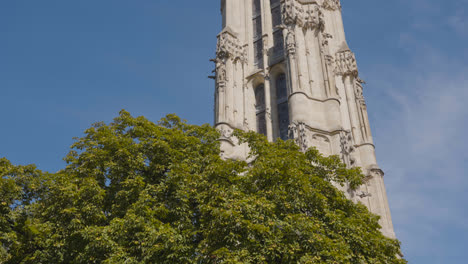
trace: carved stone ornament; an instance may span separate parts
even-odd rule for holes
[[[384,173],[379,167],[375,166],[373,167],[372,167],[368,170],[369,172],[369,176],[373,178],[382,178],[384,177]]]
[[[269,50],[268,35],[265,34],[262,38],[263,47],[262,47],[265,54],[267,54],[268,50]]]
[[[363,85],[361,85],[365,82],[363,81],[358,77],[356,79],[355,91],[355,95],[356,99],[360,104],[360,105],[365,107],[366,106],[365,99],[363,93]]]
[[[231,138],[232,140],[234,130],[228,126],[227,125],[223,125],[220,127],[218,127],[218,130],[221,135],[220,139],[228,140],[231,141]]]
[[[244,60],[244,49],[241,45],[235,33],[233,33],[228,27],[218,35],[218,39],[216,55],[218,59],[224,60],[228,58],[234,60],[239,59]]]
[[[341,7],[340,0],[324,0],[322,4],[322,7],[325,9],[333,11],[341,9]]]
[[[358,196],[362,199],[367,197],[371,197],[373,195],[367,192],[361,191],[363,192],[358,193],[357,196]]]
[[[290,55],[295,55],[296,51],[296,43],[295,34],[293,29],[289,29],[287,34],[286,37],[286,42],[285,40],[287,50],[287,54]]]
[[[243,125],[243,127],[245,131],[249,131],[250,130],[250,126],[248,122],[248,119],[246,118],[244,118]]]
[[[336,53],[336,58],[335,60],[336,66],[335,70],[336,74],[345,76],[347,75],[358,76],[358,70],[356,61],[354,53],[349,50],[343,50]]]
[[[268,120],[271,120],[272,119],[271,112],[270,108],[266,108],[265,112],[266,114],[266,118],[267,116]]]
[[[320,7],[316,1],[292,0],[285,0],[282,11],[282,16],[283,20],[286,25],[293,24],[297,25],[306,29],[315,29],[317,28],[323,30],[324,26],[323,14]]]
[[[294,123],[289,126],[289,137],[290,139],[294,139],[295,143],[300,147],[301,151],[305,152],[308,148],[308,145],[306,131],[307,129],[305,123],[300,122],[298,123]]]
[[[355,150],[354,146],[353,148],[353,143],[352,136],[350,131],[341,131],[340,134],[340,141],[341,149],[342,159],[345,164],[349,166],[353,166],[354,165],[356,161],[352,156],[352,154]]]
[[[326,62],[328,66],[333,67],[334,61],[334,57],[330,55],[325,55],[324,58],[325,58],[325,62]]]
[[[217,67],[216,70],[216,78],[217,84],[223,84],[227,81],[227,77],[226,72],[225,65],[220,63]]]
[[[334,37],[331,34],[327,33],[323,33],[322,36],[323,42],[322,40],[322,45],[323,47],[327,47],[329,44],[329,39],[331,39]]]

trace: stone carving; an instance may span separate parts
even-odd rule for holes
[[[355,149],[353,145],[353,141],[352,136],[350,131],[344,131],[344,130],[340,132],[340,141],[342,158],[343,162],[347,165],[351,167],[352,166],[356,163],[356,161],[354,157],[352,157],[352,153],[356,150]]]
[[[367,197],[371,197],[373,195],[367,192],[361,191],[363,192],[358,193],[357,196],[358,196],[362,199]]]
[[[286,25],[294,24],[304,28],[305,29],[315,29],[317,28],[323,30],[324,26],[323,14],[322,13],[319,5],[314,1],[307,2],[299,0],[285,0],[282,11],[282,16],[283,20]]]
[[[325,9],[333,11],[341,9],[341,7],[340,0],[324,0],[322,6]]]
[[[268,39],[268,35],[265,34],[262,38],[263,48],[264,54],[267,54],[269,47]]]
[[[354,53],[349,50],[343,50],[345,51],[340,51],[336,53],[336,58],[335,60],[336,66],[335,70],[338,75],[344,75],[342,76],[349,75],[356,76],[356,78],[358,74],[358,70],[356,61]]]
[[[374,178],[382,178],[384,177],[384,173],[379,167],[375,166],[371,167],[368,171],[369,171],[369,177]]]
[[[216,79],[218,83],[226,82],[227,81],[226,70],[223,64],[221,64],[217,67],[216,74]]]
[[[246,118],[244,118],[243,125],[245,131],[249,131],[250,130],[250,126],[248,122],[248,119]]]
[[[300,147],[301,151],[305,152],[308,148],[308,144],[306,132],[306,127],[305,123],[300,122],[298,123],[294,123],[289,126],[289,138],[294,140],[299,147]]]
[[[363,93],[363,85],[365,82],[358,77],[356,79],[355,92],[355,96],[357,101],[360,105],[364,107],[366,106],[365,99]]]
[[[328,66],[333,67],[334,63],[334,57],[330,55],[325,55],[324,58],[325,58],[325,62],[326,62]]]
[[[239,59],[244,60],[244,53],[245,55],[244,49],[241,45],[236,35],[229,30],[230,29],[226,29],[218,35],[218,39],[217,48],[216,54],[217,58],[223,60],[229,58],[233,60]]]
[[[221,136],[220,139],[228,140],[231,141],[232,139],[234,130],[228,126],[227,125],[223,125],[219,127],[218,126],[218,130]]]
[[[322,36],[323,42],[322,40],[322,45],[323,47],[327,47],[329,44],[329,39],[331,39],[334,37],[331,34],[327,33],[323,33]]]
[[[271,112],[270,108],[267,107],[265,113],[266,113],[266,117],[270,120],[272,119]]]
[[[296,43],[294,30],[291,28],[290,28],[286,36],[286,42],[285,40],[286,46],[286,50],[288,55],[290,55],[294,56],[296,52]]]
[[[215,63],[215,70],[213,70],[214,76],[209,76],[209,78],[214,79],[216,84],[216,88],[218,92],[224,92],[224,89],[228,80],[226,72],[226,66],[225,61],[217,57],[217,58],[209,60]]]

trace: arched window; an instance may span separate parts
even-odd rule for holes
[[[265,96],[265,89],[263,83],[255,88],[255,95],[256,105],[255,103],[256,110],[256,114],[257,132],[261,134],[266,135],[266,120],[265,113],[266,115]]]
[[[279,137],[284,140],[288,140],[288,132],[290,123],[289,116],[288,95],[286,82],[286,78],[285,74],[280,74],[276,80],[276,87],[277,109],[278,114],[279,132]]]
[[[263,68],[263,53],[262,26],[261,5],[261,1],[259,0],[252,0],[253,17],[253,37],[254,59],[254,63],[257,68]]]
[[[279,57],[283,55],[283,51],[284,43],[282,30],[279,26],[282,24],[281,9],[281,5],[280,0],[270,0],[271,11],[272,15],[273,35],[274,46],[273,49],[273,56],[275,57]]]

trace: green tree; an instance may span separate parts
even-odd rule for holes
[[[407,263],[396,256],[400,254],[400,242],[385,237],[379,232],[378,217],[368,212],[364,205],[351,203],[331,182],[355,187],[361,184],[363,177],[359,169],[347,169],[337,157],[324,157],[314,148],[303,154],[292,141],[270,143],[262,136],[255,133],[236,132],[237,137],[250,145],[252,162],[221,160],[217,131],[209,125],[197,126],[188,124],[171,114],[156,124],[142,117],[135,118],[124,111],[110,124],[99,123],[87,130],[84,137],[77,139],[66,159],[67,167],[57,173],[44,173],[31,166],[14,166],[5,159],[0,160],[0,263],[357,263]]]

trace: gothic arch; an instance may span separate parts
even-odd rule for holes
[[[286,72],[286,67],[284,63],[281,63],[274,65],[270,68],[269,72],[271,77],[275,78],[277,76]]]
[[[290,121],[289,118],[288,92],[287,83],[287,77],[285,73],[285,66],[282,64],[278,64],[273,67],[270,71],[271,96],[273,129],[274,133],[273,134],[274,138],[280,138],[284,140],[288,138],[288,130]]]
[[[245,114],[245,126],[247,126],[249,130],[260,132],[258,128],[257,121],[257,116],[258,112],[257,109],[256,90],[258,87],[263,85],[265,88],[265,80],[260,72],[249,77],[246,87],[245,101],[246,105],[245,104],[246,109]],[[266,105],[265,108],[266,110]]]
[[[254,88],[255,100],[255,104],[256,126],[256,130],[257,132],[266,136],[267,135],[266,116],[266,109],[265,86],[264,84],[260,84]]]

